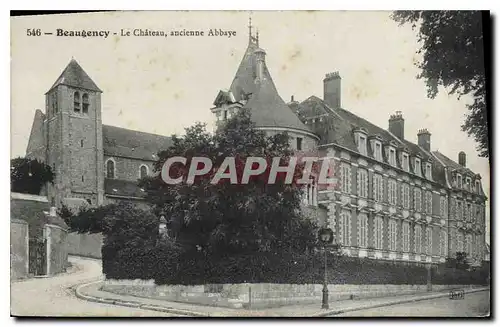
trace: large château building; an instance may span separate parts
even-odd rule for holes
[[[483,258],[485,245],[485,195],[482,189],[480,176],[466,167],[466,155],[462,151],[458,155],[458,163],[431,148],[431,133],[425,129],[418,131],[416,144],[405,138],[403,115],[398,111],[388,119],[388,129],[381,128],[341,107],[341,77],[337,72],[327,74],[323,81],[324,89],[323,99],[312,96],[301,102],[292,100],[287,104],[279,94],[266,64],[266,52],[259,47],[259,36],[253,36],[250,29],[248,46],[229,89],[220,91],[215,98],[213,112],[218,124],[222,124],[241,108],[249,108],[257,128],[269,134],[287,132],[292,146],[298,151],[317,152],[321,161],[327,159],[335,161],[337,184],[334,188],[318,186],[312,182],[307,188],[304,198],[304,208],[308,215],[334,230],[337,243],[342,243],[345,254],[353,256],[426,263],[444,262],[446,257],[454,257],[456,252],[466,251],[472,263],[479,264]],[[158,151],[166,148],[172,143],[168,137],[135,131],[101,124],[101,91],[75,60],[71,61],[45,95],[46,101],[45,113],[36,110],[26,156],[37,158],[52,166],[56,173],[56,181],[46,191],[50,199],[58,205],[74,198],[84,199],[94,206],[121,200],[143,203],[145,193],[137,185],[137,179],[151,172]]]

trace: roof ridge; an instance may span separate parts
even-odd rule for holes
[[[171,136],[164,135],[148,132],[141,131],[127,128],[116,126],[112,125],[102,124],[103,127],[109,127],[123,130],[128,131],[144,134],[155,136],[166,137],[171,138]]]

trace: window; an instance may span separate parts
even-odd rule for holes
[[[223,120],[227,120],[228,118],[228,114],[227,110],[224,110],[223,113]]]
[[[379,161],[382,161],[382,152],[381,143],[377,141],[375,143],[375,149],[374,158]]]
[[[457,201],[456,204],[457,202],[457,219],[459,220],[463,220],[463,206],[461,201]]]
[[[414,190],[414,207],[415,211],[420,212],[422,211],[422,206],[421,191],[419,188],[415,187]]]
[[[58,111],[58,105],[57,92],[54,91],[52,94],[52,108],[53,114],[57,113]]]
[[[459,174],[457,174],[457,186],[458,188],[462,188],[462,176]]]
[[[84,140],[80,140],[82,141],[80,142],[82,149],[84,145]]]
[[[389,249],[392,251],[396,251],[397,243],[397,224],[396,220],[392,219],[389,222]]]
[[[296,149],[298,150],[302,150],[302,140],[304,140],[300,137],[297,137],[296,140]]]
[[[389,150],[389,164],[392,166],[396,167],[396,153],[395,149],[391,147]]]
[[[358,217],[358,229],[359,237],[358,246],[362,248],[366,248],[368,245],[368,218],[366,214],[362,213],[360,213]]]
[[[458,232],[457,235],[457,240],[456,249],[457,251],[455,252],[463,252],[464,250],[464,236],[462,232]]]
[[[426,178],[430,180],[431,178],[432,180],[432,167],[431,163],[426,163],[426,171],[425,169]]]
[[[471,234],[467,234],[466,237],[466,251],[465,251],[469,257],[471,256],[472,252],[472,236]]]
[[[405,209],[409,209],[410,205],[410,188],[408,184],[407,183],[403,183],[402,186],[403,204],[403,208]]]
[[[315,180],[313,176],[311,181],[304,187],[304,196],[303,201],[305,205],[311,205],[316,206],[317,204],[317,185]]]
[[[82,184],[84,181],[84,176],[82,174],[81,178]]]
[[[440,199],[440,216],[443,218],[447,218],[448,216],[448,204],[447,197],[445,196],[441,196]]]
[[[403,153],[402,156],[402,168],[403,170],[408,172],[409,170],[409,157],[407,153]]]
[[[368,174],[367,170],[363,169],[358,169],[357,174],[357,184],[358,196],[360,197],[367,198],[368,196]]]
[[[374,174],[373,181],[373,196],[375,201],[378,202],[382,202],[383,196],[383,179],[382,175],[378,174]]]
[[[383,247],[383,221],[382,217],[378,216],[376,217],[375,218],[375,224],[374,243],[374,247],[377,249],[382,249]]]
[[[419,158],[415,158],[415,163],[414,172],[417,176],[421,176],[421,162]]]
[[[83,105],[82,110],[84,114],[86,114],[88,113],[89,105],[89,101],[88,94],[86,93],[84,93],[82,97],[82,103]]]
[[[471,181],[470,177],[466,177],[465,188],[468,190],[470,190],[471,185]]]
[[[426,212],[429,215],[433,214],[432,213],[432,192],[430,191],[426,191],[426,202],[425,204]]]
[[[440,255],[443,256],[447,256],[447,242],[448,236],[446,230],[442,229],[440,233]]]
[[[421,244],[422,238],[422,232],[421,227],[420,225],[416,225],[415,228],[415,240],[414,244],[415,248],[415,253],[419,254],[422,253],[422,242]]]
[[[480,193],[481,187],[480,181],[478,180],[476,180],[475,183],[475,191],[478,193]]]
[[[367,154],[367,141],[366,136],[359,134],[358,135],[358,149],[360,153],[360,154],[365,155]]]
[[[108,159],[106,163],[106,178],[114,179],[115,177],[115,164],[113,160],[109,159]]]
[[[80,104],[80,96],[79,92],[75,92],[74,95],[74,112],[80,113],[81,109]]]
[[[147,176],[148,174],[148,167],[145,165],[141,165],[140,168],[140,177],[141,179]]]
[[[471,204],[469,203],[467,203],[466,213],[466,217],[467,221],[472,221],[472,211]]]
[[[427,227],[426,230],[426,239],[427,243],[426,254],[428,255],[432,255],[432,245],[433,247],[432,238],[432,227]]]
[[[344,210],[341,212],[340,227],[340,238],[343,246],[350,246],[350,237],[351,233],[350,218],[351,214],[350,211]]]
[[[396,180],[392,179],[389,179],[388,186],[388,192],[389,204],[394,205],[396,205],[397,199],[397,184]]]
[[[351,166],[347,163],[342,163],[342,167],[341,171],[342,177],[342,192],[346,193],[350,193],[351,189]]]
[[[405,221],[402,223],[402,227],[403,245],[403,252],[409,252],[409,246],[410,242],[409,241],[410,230],[410,226],[409,222]]]

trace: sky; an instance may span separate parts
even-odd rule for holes
[[[218,91],[229,87],[248,43],[248,19],[251,14],[253,28],[259,30],[260,46],[267,52],[266,63],[280,95],[287,102],[293,94],[296,101],[302,101],[313,95],[323,98],[323,79],[326,73],[338,71],[342,78],[342,107],[384,128],[388,127],[389,115],[401,110],[405,119],[405,138],[416,143],[418,129],[427,128],[431,133],[431,150],[437,150],[458,162],[458,152],[463,151],[467,154],[467,166],[482,176],[483,187],[488,197],[490,188],[489,160],[477,157],[475,142],[459,129],[466,115],[466,104],[471,101],[466,97],[459,100],[442,89],[434,100],[427,98],[425,82],[416,78],[419,72],[415,64],[421,58],[415,53],[419,47],[415,31],[408,26],[400,26],[390,19],[390,12],[380,11],[302,11],[270,12],[206,11],[178,12],[157,11],[74,14],[11,18],[11,158],[25,154],[35,110],[40,109],[45,112],[45,94],[72,58],[76,60],[102,90],[102,119],[105,124],[165,135],[182,134],[184,129],[197,121],[206,122],[210,130],[215,120],[210,111]],[[136,28],[165,31],[200,30],[206,31],[204,37],[158,37],[120,36],[121,30],[132,30]],[[56,29],[75,30],[111,30],[109,38],[91,37],[56,37]],[[209,29],[236,31],[236,36],[206,36]],[[43,32],[41,36],[27,36],[27,29],[39,29]],[[42,35],[51,31],[55,35]]]

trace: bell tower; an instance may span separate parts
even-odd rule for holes
[[[58,207],[64,198],[83,198],[93,205],[103,204],[104,183],[103,152],[101,106],[101,96],[102,92],[82,68],[73,58],[46,94],[46,133],[45,137],[47,144],[46,163],[51,166],[56,175],[54,185],[49,185],[48,194]]]

